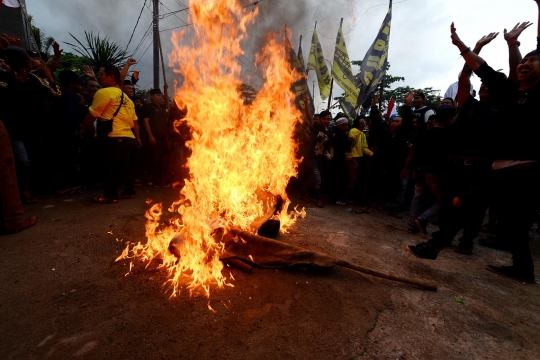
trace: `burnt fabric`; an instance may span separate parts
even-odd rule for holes
[[[275,240],[270,239],[255,235],[249,234],[239,231],[237,237],[230,233],[224,235],[223,240],[225,243],[225,253],[219,257],[223,260],[230,259],[237,259],[256,267],[267,268],[284,268],[301,267],[330,268],[337,264],[337,260],[330,256]]]

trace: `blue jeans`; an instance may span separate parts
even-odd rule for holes
[[[415,227],[415,219],[419,219],[426,222],[431,222],[438,216],[441,197],[441,181],[440,177],[432,173],[425,173],[415,185],[415,191],[410,210],[410,216],[408,222],[409,228]],[[433,194],[436,200],[434,204],[422,213],[421,212],[421,205],[424,198],[429,193]]]

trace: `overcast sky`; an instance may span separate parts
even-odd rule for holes
[[[484,49],[481,55],[494,69],[502,69],[508,74],[508,50],[502,34],[505,27],[509,30],[518,22],[529,21],[536,23],[523,33],[520,39],[523,55],[536,47],[537,6],[533,0],[394,0],[389,55],[391,66],[390,74],[405,77],[405,81],[397,86],[407,85],[416,88],[432,87],[441,90],[441,96],[450,84],[456,81],[463,64],[458,51],[450,41],[450,23],[454,21],[459,34],[463,41],[472,48],[480,37],[490,32],[500,32],[500,36]],[[344,18],[343,28],[350,60],[362,60],[368,48],[372,43],[387,12],[388,0],[263,0],[258,4],[260,12],[254,25],[250,26],[248,40],[246,44],[246,57],[253,60],[253,50],[260,46],[265,33],[270,30],[280,31],[286,23],[293,31],[291,42],[297,50],[300,35],[303,35],[302,48],[307,62],[314,23],[318,21],[317,29],[325,56],[329,60],[333,59],[334,46],[340,18]],[[36,24],[60,42],[65,51],[73,51],[64,42],[72,42],[69,33],[83,39],[85,29],[109,37],[125,48],[145,0],[69,0],[26,0],[28,12],[34,16]],[[152,87],[152,46],[144,54],[152,39],[150,35],[134,55],[138,62],[136,69],[141,71],[140,87]],[[133,52],[151,23],[151,0],[148,0],[129,48]],[[160,23],[161,31],[190,23],[188,10],[164,18]],[[161,14],[185,8],[189,0],[161,0]],[[171,29],[161,33],[165,54],[171,50]],[[257,86],[259,80],[255,75],[245,81]],[[317,85],[315,85],[316,106],[320,104]],[[254,68],[248,59],[243,59],[244,66]],[[310,89],[315,76],[310,71],[309,81]],[[476,89],[480,86],[477,78],[472,78]],[[174,73],[169,69],[169,77],[174,78]],[[353,74],[359,70],[353,67]]]

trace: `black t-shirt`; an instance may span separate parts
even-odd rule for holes
[[[448,161],[449,147],[449,133],[447,129],[439,127],[435,127],[431,129],[419,134],[413,143],[412,150],[414,151],[415,165],[421,170],[426,173],[432,173],[440,175],[445,171]]]
[[[337,161],[345,161],[345,154],[351,150],[351,144],[348,138],[348,132],[343,132],[338,129],[334,133],[332,139],[331,144],[334,150],[333,158]]]
[[[169,126],[168,115],[165,109],[160,106],[153,103],[143,105],[142,111],[143,119],[148,118],[149,120],[149,124],[153,137],[157,140],[163,139],[167,137],[169,130]]]
[[[475,72],[489,89],[490,95],[503,105],[503,115],[506,122],[506,126],[498,128],[497,134],[498,140],[502,145],[497,151],[498,158],[502,159],[521,160],[540,160],[540,142],[538,139],[540,132],[540,123],[538,113],[538,104],[540,104],[540,83],[529,89],[520,91],[518,82],[509,80],[502,74],[494,70],[484,62]],[[540,43],[540,37],[537,42]]]
[[[460,110],[458,120],[449,128],[451,139],[451,151],[452,155],[480,158],[489,159],[495,159],[498,151],[504,145],[497,134],[504,125],[504,117],[502,112],[503,108],[500,102],[492,101],[479,101],[471,96],[463,105]]]

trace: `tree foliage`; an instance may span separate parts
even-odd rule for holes
[[[62,53],[62,57],[60,59],[60,65],[57,72],[64,70],[70,70],[76,72],[80,76],[84,76],[83,69],[83,65],[92,65],[89,59],[72,53],[66,52],[67,53]]]
[[[48,36],[45,31],[36,26],[34,22],[33,17],[29,14],[28,19],[32,36],[36,43],[36,47],[37,47],[36,51],[45,53],[50,57],[50,50],[55,40],[52,36]]]
[[[80,55],[89,59],[90,61],[90,66],[98,70],[101,66],[109,64],[117,66],[121,66],[130,56],[126,51],[121,49],[119,45],[107,38],[101,38],[99,33],[96,35],[91,32],[85,32],[85,44],[78,39],[72,34],[69,35],[78,43],[75,44],[65,43],[70,46]]]

